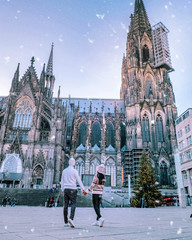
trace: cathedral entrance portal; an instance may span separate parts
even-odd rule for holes
[[[37,165],[33,170],[32,177],[32,186],[34,186],[35,184],[36,188],[40,188],[38,187],[43,184],[43,181],[44,171],[41,165]]]

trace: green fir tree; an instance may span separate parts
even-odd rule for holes
[[[131,205],[135,207],[142,207],[142,199],[144,196],[145,206],[146,207],[154,207],[160,205],[162,198],[156,179],[156,176],[150,163],[147,157],[147,155],[145,151],[143,151],[140,161],[138,174],[137,178],[137,182],[133,190],[134,195],[131,200]]]

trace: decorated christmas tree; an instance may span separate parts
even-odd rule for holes
[[[160,193],[155,173],[154,174],[153,169],[148,159],[147,155],[145,151],[143,151],[140,161],[138,174],[136,186],[133,189],[134,196],[131,199],[131,205],[135,207],[154,207],[159,205],[162,199],[161,193]]]

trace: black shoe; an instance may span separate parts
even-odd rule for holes
[[[190,218],[192,218],[192,214],[191,213]]]

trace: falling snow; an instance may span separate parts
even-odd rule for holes
[[[99,19],[103,20],[105,16],[105,14],[96,14],[96,17]]]
[[[179,228],[177,232],[177,234],[181,234],[182,232],[182,228]]]

